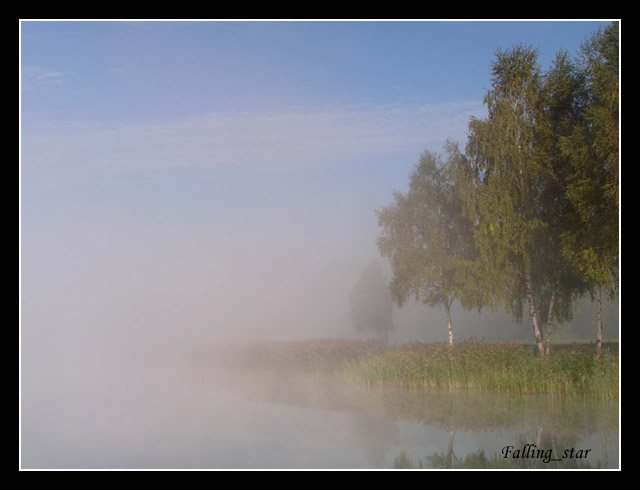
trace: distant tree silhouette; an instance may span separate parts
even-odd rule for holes
[[[356,282],[350,298],[350,311],[354,329],[362,336],[372,336],[378,340],[386,341],[393,328],[392,313],[393,306],[389,289],[389,281],[384,275],[378,262],[372,261],[364,270]]]

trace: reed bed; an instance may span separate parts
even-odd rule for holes
[[[606,398],[618,396],[618,361],[609,354],[597,361],[589,349],[579,348],[558,350],[549,359],[541,359],[526,346],[510,344],[490,344],[479,342],[463,342],[452,346],[444,344],[414,344],[390,350],[382,355],[350,362],[345,372],[348,377],[370,384],[421,387],[440,387],[486,389],[504,392],[535,393],[548,393],[566,395],[595,395]]]
[[[618,397],[618,359],[616,354],[607,351],[597,360],[591,344],[575,344],[557,348],[548,359],[539,358],[530,345],[511,343],[488,343],[477,341],[458,342],[454,345],[438,343],[416,343],[388,346],[378,342],[344,339],[316,339],[311,341],[262,344],[246,347],[241,353],[242,365],[263,368],[275,368],[321,374],[337,375],[352,381],[369,385],[414,387],[427,388],[437,387],[482,389],[503,392],[532,393],[547,393],[571,396],[591,395],[606,398]]]

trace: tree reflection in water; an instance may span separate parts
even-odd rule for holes
[[[449,430],[449,445],[447,451],[434,451],[423,458],[414,460],[403,451],[394,460],[393,469],[510,469],[514,470],[523,469],[599,469],[608,468],[608,456],[606,436],[602,436],[602,459],[591,460],[587,458],[588,454],[585,450],[576,449],[579,445],[579,438],[574,436],[555,436],[551,434],[546,434],[541,427],[537,434],[536,443],[526,442],[532,440],[530,436],[522,434],[513,446],[510,451],[494,452],[488,455],[484,448],[467,454],[463,457],[456,456],[454,449],[454,437],[455,431]]]
[[[475,390],[421,390],[387,387],[381,388],[344,384],[330,378],[286,377],[275,376],[278,382],[264,383],[265,397],[273,402],[352,414],[354,441],[372,466],[402,469],[436,468],[441,469],[485,468],[506,469],[583,469],[616,467],[618,459],[616,444],[618,437],[618,400],[574,399],[542,395],[517,395]],[[401,426],[411,433],[412,449],[408,450]],[[392,460],[387,459],[397,447],[405,449]],[[502,452],[506,446],[512,447],[505,457]],[[420,445],[427,449],[421,456]],[[287,396],[281,393],[283,385]]]

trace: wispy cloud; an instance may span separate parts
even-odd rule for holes
[[[21,74],[22,90],[29,90],[39,87],[63,84],[66,73],[55,69],[36,66],[21,66]]]
[[[23,133],[23,169],[54,174],[63,179],[91,178],[168,170],[188,170],[227,167],[284,171],[302,166],[335,164],[355,159],[409,152],[418,152],[427,147],[442,146],[447,139],[455,139],[464,134],[470,116],[479,114],[483,107],[479,101],[407,107],[397,105],[353,107],[339,110],[318,110],[292,109],[269,113],[245,113],[213,114],[174,121],[152,124],[102,126],[70,125],[36,129]]]

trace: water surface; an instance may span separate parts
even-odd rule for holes
[[[288,375],[284,373],[242,373],[210,365],[194,365],[179,358],[154,358],[138,365],[92,364],[72,372],[24,373],[22,391],[22,468],[287,469],[494,468],[618,468],[619,431],[617,401],[566,400],[540,395],[514,396],[465,390],[417,390],[368,388],[328,379]]]

